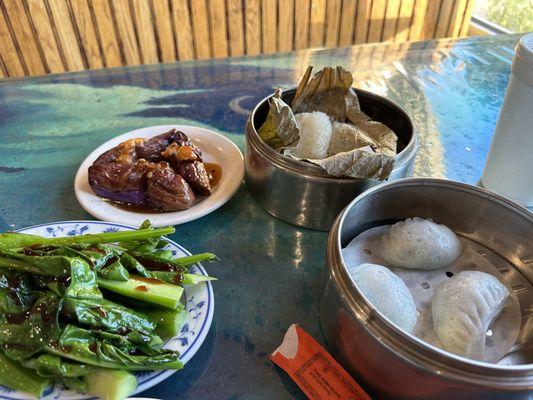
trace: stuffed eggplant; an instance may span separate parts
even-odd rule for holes
[[[88,174],[90,186],[97,195],[112,201],[128,205],[149,207],[157,211],[167,212],[189,209],[197,200],[196,195],[209,196],[212,190],[211,186],[212,176],[206,169],[202,159],[202,153],[190,140],[185,133],[172,129],[167,132],[149,139],[136,138],[124,142],[100,155],[89,168]]]

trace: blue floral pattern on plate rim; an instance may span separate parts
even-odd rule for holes
[[[189,312],[189,318],[184,325],[179,335],[171,339],[166,343],[165,347],[180,352],[180,359],[184,364],[189,361],[198,350],[205,339],[211,325],[214,311],[214,296],[211,282],[185,287],[186,308]],[[134,229],[135,227],[121,224],[98,221],[80,221],[61,221],[37,225],[17,230],[19,232],[35,234],[47,237],[72,236],[81,234],[111,232]],[[141,371],[135,373],[138,381],[138,386],[134,394],[140,393],[161,382],[177,371],[174,370],[166,370],[162,371]],[[61,388],[56,385],[48,389],[41,398],[48,400],[91,400],[96,398],[88,394],[83,394]],[[0,384],[0,400],[16,400],[35,399],[32,395],[23,392],[12,390]],[[164,249],[171,250],[175,256],[186,256],[192,254],[178,244],[169,240],[168,244]],[[200,263],[189,268],[192,273],[207,275],[206,271]]]

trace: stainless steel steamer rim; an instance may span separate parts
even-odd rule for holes
[[[478,384],[479,386],[521,390],[529,388],[533,390],[533,364],[513,365],[501,365],[472,360],[444,351],[402,331],[386,319],[383,315],[364,300],[363,296],[349,275],[342,259],[341,252],[342,247],[340,231],[345,222],[350,209],[356,204],[375,192],[384,191],[391,187],[402,186],[438,186],[462,190],[494,201],[528,219],[533,227],[533,214],[526,209],[501,196],[480,188],[461,183],[438,179],[414,178],[407,178],[379,185],[371,188],[355,198],[338,217],[334,224],[328,240],[327,263],[336,283],[341,286],[343,296],[358,320],[369,334],[380,338],[381,344],[393,353],[416,368],[420,368],[426,371],[430,368],[434,373],[452,380]]]
[[[247,188],[256,201],[269,213],[279,219],[297,226],[318,230],[329,231],[335,219],[345,206],[366,189],[381,182],[376,179],[361,179],[330,176],[320,167],[312,163],[298,160],[285,156],[273,149],[260,138],[256,128],[266,119],[269,107],[268,100],[271,96],[267,96],[254,107],[247,121],[245,132],[246,143],[245,150],[245,179]],[[399,152],[389,180],[393,180],[411,175],[418,147],[418,137],[411,120],[404,110],[386,98],[363,90],[355,89],[360,99],[361,107],[370,117],[387,125],[397,134]],[[290,104],[295,89],[283,91],[283,98]]]
[[[252,129],[246,129],[246,135],[250,141],[254,144],[254,148],[270,161],[275,164],[286,169],[300,174],[311,175],[316,179],[321,178],[328,180],[343,181],[348,181],[365,180],[363,179],[344,177],[335,177],[328,174],[319,166],[309,162],[299,160],[282,154],[272,148],[261,139],[254,122],[256,113],[273,95],[272,94],[261,99],[252,111],[249,117],[249,122]],[[397,109],[409,122],[413,133],[409,141],[402,150],[397,154],[394,166],[393,171],[398,170],[415,155],[418,148],[418,138],[413,125],[407,113],[401,107],[384,97],[361,89],[356,89],[357,92],[373,97],[378,98],[392,107]],[[295,87],[282,90],[282,96],[283,93],[295,91]],[[253,133],[249,135],[249,131]]]

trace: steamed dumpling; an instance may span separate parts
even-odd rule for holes
[[[438,224],[428,219],[423,219],[415,217],[407,219],[394,224],[383,238],[381,253],[384,260],[391,266],[413,269],[431,270],[440,268],[449,265],[458,259],[461,253],[461,245],[459,240],[455,233],[446,226]]]
[[[405,331],[411,333],[417,322],[417,312],[414,300],[408,288],[402,280],[387,268],[378,264],[363,263],[350,271],[351,276],[368,301],[381,313],[399,327]]]
[[[508,289],[494,276],[483,272],[475,271],[462,271],[438,287],[431,304],[434,328],[444,350],[469,358],[480,359],[483,355],[487,331],[502,310],[509,295]]]

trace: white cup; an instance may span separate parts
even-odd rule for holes
[[[479,185],[500,194],[526,207],[533,207],[533,32],[522,37],[516,47],[511,76],[494,134],[484,170]]]

